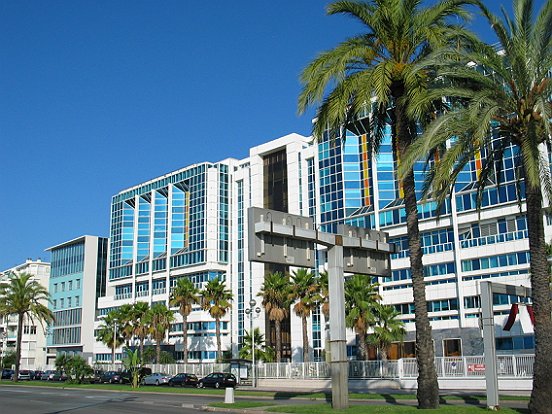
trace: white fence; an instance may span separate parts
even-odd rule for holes
[[[413,357],[390,361],[349,361],[349,379],[415,379],[418,375],[417,362]],[[302,363],[288,362],[286,363],[259,363],[256,367],[256,378],[261,379],[329,379],[331,375],[330,363],[324,362],[312,362]],[[442,379],[453,378],[460,378],[483,379],[485,375],[484,356],[466,356],[464,357],[437,357],[435,362],[438,378]],[[497,370],[499,378],[504,377],[512,378],[529,379],[533,377],[533,369],[534,355],[521,354],[519,355],[503,355],[497,356]],[[186,372],[202,377],[214,371],[230,372],[231,368],[229,363],[218,364],[214,363],[191,363],[189,364],[155,364],[147,365],[155,372],[160,372],[172,375],[181,372]],[[100,369],[122,370],[124,368],[119,364],[99,364],[94,367]]]
[[[392,379],[417,378],[418,374],[417,364],[414,358],[389,361],[349,361],[349,379]],[[331,378],[330,364],[323,362],[314,362],[310,363],[272,363],[258,364],[256,372],[258,378],[281,379],[285,378],[294,379],[320,379]],[[485,372],[484,356],[467,356],[465,357],[438,357],[435,361],[438,378],[485,378]],[[532,378],[534,355],[527,355],[511,355],[497,356],[497,371],[499,377]]]

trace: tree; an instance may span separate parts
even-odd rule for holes
[[[262,304],[269,319],[275,323],[276,349],[276,363],[281,362],[281,323],[289,313],[290,301],[290,286],[289,279],[282,272],[275,272],[266,275],[264,282],[258,294],[259,297],[262,297]]]
[[[69,381],[75,383],[80,384],[84,381],[85,377],[92,375],[94,371],[83,357],[79,355],[74,355],[72,356],[67,356],[64,363],[63,369],[58,368],[57,363],[57,357],[56,360],[56,368],[62,372],[65,372],[68,377]]]
[[[314,125],[313,135],[317,140],[343,138],[345,130],[349,129],[358,134],[362,133],[357,120],[362,117],[368,105],[372,110],[370,124],[367,128],[370,152],[377,153],[384,136],[386,124],[391,123],[392,141],[396,161],[401,160],[416,135],[416,119],[410,117],[407,108],[411,101],[419,100],[431,76],[431,68],[424,64],[424,60],[430,52],[451,44],[459,44],[465,40],[472,40],[472,35],[461,28],[462,19],[468,16],[464,6],[473,0],[446,0],[429,7],[421,7],[421,0],[374,0],[369,2],[353,1],[339,1],[328,5],[328,14],[344,14],[354,17],[365,27],[366,32],[348,39],[333,49],[320,54],[302,71],[301,80],[304,86],[299,98],[299,113],[304,112],[311,105],[321,103],[316,113],[317,121]],[[419,372],[417,394],[419,408],[437,408],[439,403],[438,383],[434,361],[431,328],[427,312],[421,245],[419,235],[416,191],[413,169],[398,183],[402,190],[396,197],[405,205],[415,310],[417,360]]]
[[[390,345],[394,342],[403,340],[406,333],[404,326],[404,322],[397,318],[400,314],[394,307],[377,303],[374,309],[374,322],[373,333],[368,338],[368,342],[376,347],[379,355],[382,360],[387,360],[387,351]]]
[[[133,307],[132,315],[133,321],[133,335],[139,339],[139,356],[143,361],[144,355],[144,344],[145,340],[149,334],[150,330],[150,308],[148,303],[144,302],[136,302]]]
[[[307,325],[307,319],[318,304],[320,299],[319,288],[315,274],[304,267],[292,272],[291,281],[293,285],[293,288],[290,293],[291,295],[291,300],[296,302],[293,308],[297,316],[301,317],[302,325],[303,355],[303,362],[309,362],[309,343]]]
[[[127,347],[129,346],[133,336],[134,332],[134,306],[131,304],[122,304],[119,308],[115,310],[117,323],[118,323],[117,329]]]
[[[274,349],[266,345],[264,336],[261,332],[259,328],[254,328],[253,332],[254,340],[254,346],[253,343],[253,338],[250,331],[245,330],[245,335],[243,341],[243,345],[239,352],[239,357],[245,359],[252,359],[252,351],[254,348],[255,356],[255,361],[272,362],[274,359]]]
[[[108,347],[110,348],[112,353],[111,362],[115,364],[115,352],[117,348],[121,346],[124,342],[124,338],[118,328],[118,315],[116,310],[111,310],[103,319],[99,327],[96,335],[96,339],[100,342],[104,343]]]
[[[225,282],[216,277],[208,282],[201,293],[202,296],[201,303],[203,310],[208,311],[210,315],[215,321],[217,348],[217,362],[221,362],[223,357],[221,341],[220,323],[220,319],[225,316],[231,306],[231,302],[233,298],[233,294],[226,287]]]
[[[360,352],[360,358],[364,360],[368,360],[367,334],[370,327],[375,325],[375,310],[379,297],[377,288],[377,284],[370,283],[369,276],[356,274],[346,280],[344,288],[345,292],[345,323],[347,327],[353,328],[358,337]]]
[[[32,275],[27,273],[16,274],[11,273],[7,284],[0,285],[0,317],[13,315],[17,316],[16,356],[15,365],[14,381],[18,382],[21,354],[21,347],[24,321],[30,322],[37,321],[42,324],[45,322],[50,323],[54,321],[54,317],[53,312],[43,303],[48,303],[50,299],[47,289],[41,285],[38,281],[34,280]]]
[[[329,314],[330,310],[329,305],[329,291],[328,274],[325,270],[319,273],[317,285],[319,286],[319,293],[321,306],[321,310],[325,317],[326,321],[329,319]]]
[[[174,321],[174,314],[164,303],[156,303],[151,307],[150,314],[150,331],[156,343],[156,362],[161,364],[161,344],[164,340],[172,322]]]
[[[140,378],[141,358],[142,356],[138,349],[134,350],[128,349],[125,350],[126,354],[123,360],[123,364],[126,370],[129,372],[131,381],[131,387],[134,389],[139,388]]]
[[[479,5],[498,38],[500,52],[494,47],[482,43],[466,51],[461,50],[451,59],[435,59],[441,75],[447,78],[451,87],[438,88],[428,93],[427,100],[440,96],[447,96],[453,104],[451,110],[441,115],[431,124],[406,157],[404,167],[425,156],[427,152],[442,147],[448,142],[450,146],[430,171],[431,195],[441,202],[447,197],[458,176],[474,158],[482,161],[481,168],[476,171],[477,207],[481,206],[486,187],[490,184],[500,184],[508,181],[501,165],[506,156],[513,159],[519,197],[525,193],[530,257],[530,276],[533,293],[532,297],[535,319],[535,356],[533,386],[529,407],[533,413],[550,413],[552,408],[549,402],[552,394],[552,383],[549,379],[552,362],[552,305],[550,299],[550,277],[543,223],[543,195],[552,200],[552,183],[549,162],[543,151],[551,146],[552,86],[550,71],[552,64],[552,2],[547,0],[535,20],[532,0],[513,0],[513,19],[504,12],[501,20],[483,6]],[[429,184],[425,190],[429,194]]]
[[[188,343],[187,339],[188,321],[188,317],[192,310],[192,306],[197,303],[199,303],[199,289],[197,289],[191,280],[185,277],[181,277],[178,281],[171,293],[169,304],[174,307],[178,307],[183,320],[183,362],[187,364],[188,358]]]

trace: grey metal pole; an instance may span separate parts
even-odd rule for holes
[[[250,324],[252,343],[252,387],[254,388],[256,387],[255,358],[255,335],[253,325],[253,308],[250,314]]]
[[[499,408],[498,384],[498,380],[496,362],[496,355],[495,332],[493,308],[493,299],[492,282],[485,281],[480,283],[483,336],[484,348],[485,374],[487,398],[487,404],[488,408],[495,410]]]
[[[332,407],[335,409],[341,409],[348,408],[349,404],[348,393],[348,364],[346,352],[345,304],[344,291],[343,258],[343,249],[341,236],[335,235],[335,245],[328,248],[328,265],[330,320],[330,347],[331,357],[330,361],[332,384]]]

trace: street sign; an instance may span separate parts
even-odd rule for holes
[[[314,220],[308,217],[290,214],[261,208],[253,207],[248,210],[249,220],[249,260],[259,262],[281,264],[299,267],[314,268],[316,264],[315,257],[316,253],[314,244],[312,240],[316,238],[316,231],[314,227]]]

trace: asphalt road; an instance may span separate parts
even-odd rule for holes
[[[171,394],[156,394],[104,391],[77,389],[63,389],[32,387],[5,386],[0,388],[0,414],[56,414],[60,413],[96,414],[100,413],[111,414],[122,414],[159,413],[170,414],[174,413],[185,414],[198,414],[197,409],[193,406],[199,406],[218,401],[222,401],[222,397],[214,396],[194,396]]]

